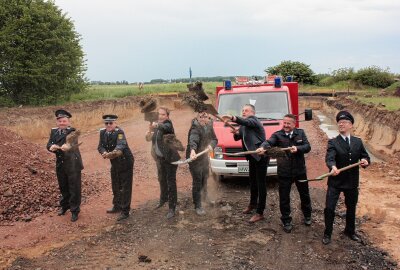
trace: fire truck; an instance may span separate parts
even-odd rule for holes
[[[216,102],[215,106],[219,115],[230,114],[230,115],[241,116],[241,110],[244,104],[251,104],[255,106],[256,110],[256,115],[263,125],[268,139],[275,131],[282,129],[284,116],[290,113],[296,115],[297,120],[296,127],[299,126],[298,82],[292,82],[290,77],[287,78],[286,82],[282,82],[282,78],[277,76],[272,77],[268,75],[269,79],[262,83],[253,84],[248,83],[237,85],[232,85],[230,81],[225,81],[223,86],[216,86]],[[210,164],[212,173],[220,179],[227,176],[249,176],[249,165],[244,156],[227,157],[224,153],[237,153],[243,151],[241,141],[234,141],[230,128],[224,122],[216,120],[213,124],[214,130],[218,139],[218,144],[211,155]],[[276,159],[271,159],[267,171],[267,175],[277,175],[277,164]],[[309,108],[304,111],[306,121],[312,120],[312,112]],[[237,124],[233,123],[234,127]]]

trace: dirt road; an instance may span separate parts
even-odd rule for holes
[[[333,243],[327,247],[322,245],[324,194],[325,182],[313,183],[311,193],[313,201],[313,226],[307,227],[302,224],[297,192],[292,192],[293,200],[292,204],[295,228],[290,235],[281,230],[276,184],[269,182],[267,219],[259,224],[251,225],[246,221],[251,217],[241,214],[241,210],[247,205],[249,196],[247,182],[240,178],[219,183],[209,180],[210,191],[216,200],[216,205],[207,207],[207,215],[203,217],[196,216],[190,199],[191,179],[187,167],[180,167],[177,176],[179,195],[179,215],[173,221],[166,221],[165,216],[167,209],[154,210],[159,192],[154,163],[149,153],[149,145],[143,138],[148,124],[142,120],[142,115],[137,115],[130,121],[121,123],[135,156],[135,168],[133,194],[133,213],[125,223],[116,224],[114,215],[106,215],[105,210],[111,205],[111,195],[108,163],[97,154],[98,132],[93,132],[83,135],[81,151],[85,165],[85,172],[95,185],[102,187],[105,191],[96,196],[85,198],[79,220],[75,224],[69,221],[70,216],[58,217],[54,213],[41,216],[28,223],[17,222],[12,226],[0,226],[0,265],[14,269],[395,269],[396,261],[390,258],[387,251],[379,250],[371,245],[370,239],[386,247],[398,260],[395,243],[399,236],[383,235],[378,230],[386,232],[387,220],[393,233],[396,226],[396,216],[389,211],[396,210],[397,204],[386,205],[384,219],[370,207],[376,205],[370,201],[375,200],[382,204],[385,195],[378,191],[374,191],[372,182],[379,173],[379,165],[372,170],[373,174],[362,173],[362,184],[367,192],[360,197],[361,213],[357,222],[363,224],[360,230],[363,240],[362,244],[351,242],[340,234],[344,224],[342,212],[344,206],[340,204],[333,237]],[[310,177],[326,172],[323,161],[326,144],[326,139],[315,122],[303,124],[313,148],[307,159]],[[186,135],[193,112],[183,109],[171,112],[178,138],[186,144]],[[387,178],[388,184],[398,191],[396,183]],[[391,246],[388,237],[394,242]]]

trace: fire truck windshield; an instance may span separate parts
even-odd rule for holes
[[[245,104],[251,104],[255,106],[256,110],[256,116],[261,119],[282,119],[285,115],[289,113],[289,108],[287,92],[249,92],[245,93],[225,94],[219,95],[218,112],[220,115],[227,114],[241,116],[241,112],[242,108]]]

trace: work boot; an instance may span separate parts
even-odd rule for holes
[[[114,206],[113,207],[107,210],[106,213],[110,214],[115,213],[117,213],[121,211],[118,207]]]
[[[120,216],[117,218],[117,221],[121,221],[127,219],[129,217],[129,213],[125,212],[121,212]]]
[[[58,211],[57,215],[60,216],[65,215],[65,214],[68,210],[70,208],[62,208]]]
[[[206,214],[205,210],[203,208],[199,207],[200,208],[196,208],[195,210],[197,214],[197,215],[201,216]]]
[[[78,212],[72,212],[71,218],[71,222],[74,222],[78,220]]]
[[[169,219],[173,218],[175,215],[175,209],[169,209],[168,214],[167,212],[166,218]]]
[[[291,222],[287,222],[289,223],[285,223],[283,226],[283,230],[287,233],[291,233],[291,232],[293,228],[293,226]]]
[[[311,217],[305,217],[304,220],[304,224],[307,226],[311,226],[312,222],[312,221]]]
[[[322,240],[322,243],[325,245],[329,245],[327,244],[331,243],[331,236],[326,234],[324,234],[324,236]]]

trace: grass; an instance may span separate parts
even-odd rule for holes
[[[151,94],[174,93],[187,92],[187,88],[186,83],[174,83],[170,84],[146,84],[141,91],[137,85],[92,85],[84,92],[72,95],[69,102],[76,102],[88,100],[104,100],[108,99],[121,98],[129,96],[146,95]],[[203,87],[207,93],[214,93],[216,85],[223,85],[219,82],[203,82]]]
[[[400,109],[400,98],[398,97],[390,96],[392,97],[369,97],[357,96],[353,98],[356,99],[366,104],[371,103],[377,106],[377,105],[384,104],[385,106],[384,108],[390,111],[395,111]]]

